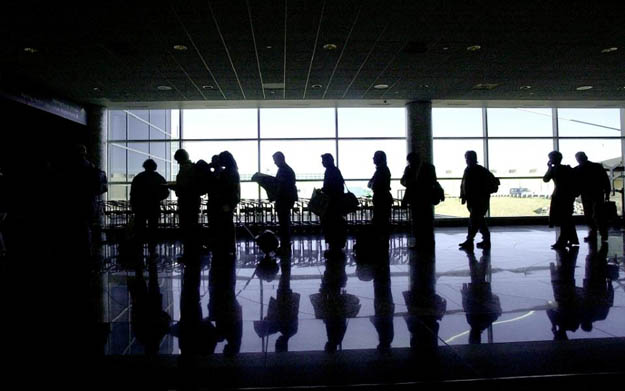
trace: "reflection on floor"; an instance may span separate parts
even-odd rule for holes
[[[294,237],[292,256],[262,261],[264,255],[250,238],[237,241],[236,276],[234,282],[235,297],[223,297],[210,286],[226,283],[210,275],[211,256],[206,252],[199,273],[198,290],[182,291],[189,277],[179,261],[181,247],[179,243],[162,243],[157,246],[157,258],[145,258],[144,268],[127,268],[115,245],[104,248],[105,267],[102,273],[106,321],[111,327],[105,351],[109,355],[180,354],[186,348],[201,354],[218,353],[293,351],[322,351],[376,349],[383,352],[390,349],[410,347],[428,350],[436,346],[619,337],[625,337],[625,286],[619,275],[623,268],[623,234],[619,231],[611,232],[608,243],[598,246],[582,245],[569,251],[554,251],[549,248],[555,240],[555,231],[542,227],[497,227],[492,230],[492,250],[458,251],[458,244],[464,240],[465,229],[437,228],[435,259],[411,249],[406,235],[394,235],[390,240],[389,266],[371,253],[364,262],[353,257],[354,240],[350,239],[344,254],[331,254],[324,259],[325,243],[317,237]],[[180,322],[182,313],[196,321]],[[580,229],[580,238],[587,234]]]

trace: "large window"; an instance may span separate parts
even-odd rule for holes
[[[172,157],[177,148],[187,149],[193,161],[206,160],[224,150],[230,151],[237,161],[242,181],[243,198],[267,197],[250,178],[256,171],[273,175],[278,171],[271,156],[281,150],[296,173],[300,198],[309,198],[313,188],[321,186],[324,172],[319,155],[325,153],[333,154],[350,190],[359,196],[372,195],[366,183],[376,170],[371,158],[376,150],[385,151],[392,177],[392,192],[394,197],[401,198],[404,188],[399,184],[406,162],[406,121],[404,108],[263,108],[255,109],[133,110],[109,111],[108,150],[109,199],[127,199],[129,185],[136,174],[141,171],[143,161],[150,157],[157,162],[159,172],[169,181],[174,180],[178,169]],[[436,108],[432,110],[433,156],[437,174],[446,194],[446,200],[435,208],[437,217],[465,217],[469,214],[459,200],[460,182],[466,165],[464,155],[467,150],[476,150],[479,162],[501,179],[499,190],[492,198],[490,216],[547,216],[553,184],[541,181],[546,169],[547,154],[557,148],[564,154],[564,164],[576,165],[575,152],[584,151],[592,161],[603,163],[606,168],[622,165],[621,109],[517,108]],[[620,212],[620,196],[616,198]]]

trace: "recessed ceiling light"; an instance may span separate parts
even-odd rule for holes
[[[274,48],[270,45],[267,45],[266,48],[267,49],[271,49]]]
[[[322,85],[320,84],[314,84],[310,87],[313,89],[321,89],[322,87]]]
[[[170,86],[164,85],[160,85],[156,87],[158,88],[157,89],[161,91],[167,91],[172,90],[172,87]]]
[[[576,90],[581,91],[589,90],[593,88],[593,86],[587,85],[583,86],[580,86],[576,88]]]
[[[212,89],[210,90],[214,89],[214,86],[210,85],[203,85],[202,88],[205,89]]]
[[[426,89],[431,87],[427,84],[423,84],[418,86],[421,88],[425,88]]]
[[[93,91],[97,91],[95,92],[100,91],[100,88],[98,87],[93,87]]]
[[[173,46],[173,49],[179,51],[184,51],[188,50],[188,47],[185,45],[179,44],[177,44]]]
[[[523,90],[528,90],[532,88],[532,86],[528,85],[523,85],[525,86],[521,86],[520,89]]]
[[[601,49],[601,53],[608,53],[613,52],[618,50],[618,48],[616,47],[608,47],[610,48],[606,48],[602,50]]]
[[[390,86],[386,84],[376,84],[378,85],[374,85],[374,89],[386,89]]]
[[[481,46],[479,45],[473,45],[468,47],[467,46],[467,51],[477,51],[481,49]]]
[[[449,50],[449,47],[444,47],[441,49],[445,51]]]
[[[37,53],[38,51],[38,49],[30,47],[26,47],[22,50],[24,50],[24,52],[31,54]]]
[[[323,45],[323,49],[328,50],[335,50],[337,49],[337,45],[330,43]]]

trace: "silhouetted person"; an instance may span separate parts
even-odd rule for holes
[[[213,155],[210,162],[207,167],[209,171],[205,176],[206,183],[207,203],[207,216],[209,228],[209,244],[212,249],[217,243],[217,238],[219,235],[218,218],[221,212],[222,208],[219,197],[220,192],[219,187],[219,179],[224,168],[220,164],[218,155]]]
[[[240,178],[237,164],[231,153],[227,151],[224,151],[219,154],[219,164],[222,168],[217,180],[215,194],[215,224],[217,231],[217,237],[216,250],[221,254],[234,257],[236,245],[235,238],[235,228],[233,219],[237,206],[240,201]]]
[[[462,204],[466,204],[470,213],[467,240],[459,244],[461,249],[472,249],[474,239],[478,231],[482,234],[482,242],[477,243],[477,248],[490,248],[491,244],[490,237],[490,232],[486,223],[485,216],[489,208],[490,194],[496,192],[499,182],[488,169],[478,164],[477,153],[470,150],[465,153],[465,159],[467,166],[464,171],[461,186],[460,196]]]
[[[556,263],[550,263],[551,279],[555,303],[554,307],[547,310],[547,314],[552,324],[552,331],[554,336],[554,340],[568,340],[567,331],[577,331],[581,322],[581,307],[584,294],[583,289],[575,285],[575,280],[574,276],[579,247],[574,247],[570,249],[565,247],[561,248],[556,248]]]
[[[580,191],[586,222],[590,230],[588,236],[585,241],[595,241],[597,236],[597,231],[599,231],[602,241],[607,241],[608,229],[604,203],[605,201],[609,201],[611,188],[610,180],[605,170],[601,164],[589,161],[588,158],[584,152],[577,152],[575,157],[579,165],[574,168],[574,175],[577,186]]]
[[[273,154],[273,160],[278,168],[276,176],[276,197],[275,206],[278,217],[279,225],[279,232],[281,252],[290,252],[290,217],[291,211],[295,202],[298,198],[296,184],[296,175],[289,165],[287,164],[283,153],[279,151]]]
[[[417,152],[412,152],[407,155],[407,164],[400,182],[406,189],[402,203],[410,207],[413,233],[415,238],[415,244],[418,248],[422,248],[426,249],[434,247],[434,224],[433,201],[437,177],[434,166],[424,161]]]
[[[160,202],[168,197],[169,191],[166,186],[166,180],[156,171],[157,165],[153,159],[146,159],[143,164],[145,170],[134,177],[131,185],[130,198],[130,204],[135,216],[135,223],[137,234],[141,241],[148,240],[150,252],[152,253],[155,249],[155,236],[160,214]]]
[[[368,182],[368,186],[373,192],[373,211],[372,224],[379,233],[386,235],[389,233],[391,212],[393,198],[390,192],[391,188],[390,184],[391,178],[391,174],[387,164],[387,160],[385,152],[381,151],[375,151],[373,158],[373,162],[376,166],[376,170],[373,176]]]
[[[179,171],[176,177],[176,183],[174,188],[176,193],[180,228],[183,236],[184,254],[185,261],[196,261],[199,254],[199,225],[198,221],[201,202],[197,171],[194,164],[189,158],[187,151],[183,149],[179,149],[174,153],[174,158],[179,165]]]
[[[559,151],[553,151],[549,153],[548,169],[543,178],[544,183],[553,180],[554,184],[554,190],[551,197],[549,216],[549,227],[560,226],[560,234],[557,240],[551,247],[554,249],[561,249],[567,246],[573,246],[579,244],[577,233],[572,217],[574,209],[574,202],[576,195],[574,184],[575,179],[573,169],[568,165],[561,165],[562,155]]]
[[[342,206],[342,200],[344,196],[343,187],[344,189],[344,180],[340,171],[334,164],[334,159],[330,153],[321,154],[322,164],[326,169],[324,174],[324,178],[322,190],[329,198],[327,210],[324,216],[320,219],[321,227],[325,235],[325,239],[328,244],[330,251],[340,251],[345,247],[346,237],[346,222],[343,215]]]
[[[466,250],[470,268],[471,282],[463,285],[461,293],[463,309],[465,311],[466,319],[470,326],[469,343],[473,344],[477,344],[481,343],[481,335],[483,331],[489,327],[501,316],[502,312],[500,301],[498,296],[492,293],[490,277],[490,249],[484,249],[482,256],[478,262],[472,250]]]

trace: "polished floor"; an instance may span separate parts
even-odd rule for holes
[[[277,270],[263,274],[255,269],[263,255],[251,239],[242,237],[237,243],[235,300],[240,306],[241,334],[232,338],[209,312],[209,283],[210,255],[204,256],[199,285],[199,308],[204,324],[217,325],[217,337],[207,353],[221,354],[228,343],[236,345],[239,353],[286,351],[295,352],[376,349],[392,352],[394,348],[425,348],[474,344],[506,344],[544,341],[625,337],[625,302],[623,232],[612,229],[608,242],[601,246],[590,246],[585,242],[577,249],[556,252],[549,247],[555,240],[555,231],[548,227],[493,227],[491,250],[458,251],[458,243],[464,240],[466,230],[458,228],[437,228],[435,260],[417,255],[406,235],[393,235],[389,244],[390,272],[379,274],[356,260],[353,254],[354,238],[348,241],[344,262],[327,265],[324,258],[325,242],[315,237],[294,237],[290,274]],[[145,276],[141,278],[124,266],[116,245],[104,248],[105,265],[102,275],[104,318],[110,329],[105,348],[106,355],[145,355],[144,341],[157,339],[159,356],[181,354],[180,339],[181,297],[184,269],[178,260],[181,251],[179,243],[162,243],[157,246],[158,257],[146,260]],[[158,315],[150,317],[141,297],[155,297]],[[137,294],[137,280],[144,284],[147,295]],[[577,228],[581,240],[588,233],[581,227]]]

